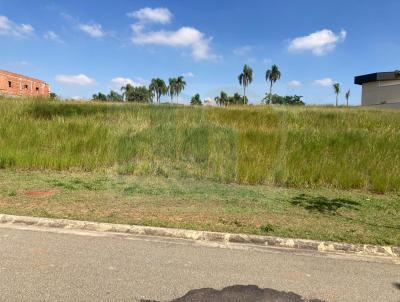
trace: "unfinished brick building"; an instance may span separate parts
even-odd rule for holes
[[[49,96],[49,85],[43,81],[37,79],[14,73],[2,70],[0,70],[0,95],[19,96]]]

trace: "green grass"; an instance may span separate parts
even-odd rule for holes
[[[0,213],[185,228],[203,230],[237,232],[363,243],[400,245],[400,111],[357,108],[301,107],[278,107],[256,106],[221,108],[209,108],[160,105],[86,103],[0,98]]]
[[[177,177],[121,175],[109,173],[36,171],[7,170],[0,170],[0,213],[116,223],[186,228],[191,229],[279,236],[388,245],[400,245],[400,196],[391,194],[380,195],[357,190],[346,191],[334,189],[303,189],[217,183],[212,181]]]
[[[24,100],[2,98],[0,102],[0,168],[40,169],[80,171],[115,171],[122,174],[147,175],[171,175],[190,177],[224,183],[275,185],[299,188],[321,188],[360,189],[373,192],[399,192],[400,186],[400,111],[351,108],[304,107],[300,108],[254,106],[225,108],[198,108],[178,106],[165,106],[126,104],[111,104]]]

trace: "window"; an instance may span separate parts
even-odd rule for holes
[[[36,92],[39,92],[39,87],[36,87]]]
[[[24,85],[24,89],[28,89],[28,85]]]
[[[11,88],[12,86],[12,82],[10,81],[8,81],[8,87]]]

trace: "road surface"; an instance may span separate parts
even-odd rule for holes
[[[191,241],[108,233],[76,231],[0,225],[0,301],[173,301],[272,301],[286,302],[313,301],[371,301],[400,302],[400,265],[392,259],[380,258],[323,254],[312,252],[232,245],[228,246],[213,245]]]

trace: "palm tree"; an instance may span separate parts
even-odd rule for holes
[[[132,85],[128,83],[126,86],[122,86],[121,89],[122,95],[124,100],[126,100],[130,93],[134,88],[133,85]]]
[[[155,94],[157,103],[160,103],[160,100],[161,96],[166,94],[167,92],[167,87],[164,81],[165,80],[163,80],[159,78],[155,78],[157,79],[152,79],[151,83],[149,86],[149,90],[153,93],[151,94]]]
[[[179,99],[179,94],[183,91],[186,85],[186,83],[183,76],[179,76],[176,80],[176,88],[177,104]]]
[[[345,96],[346,100],[346,104],[348,108],[349,105],[350,91],[350,89],[346,92]]]
[[[229,101],[229,98],[227,94],[223,91],[221,91],[220,94],[220,96],[215,97],[215,101],[217,105],[222,106],[227,106]]]
[[[176,86],[177,79],[175,78],[169,78],[169,86],[167,88],[168,94],[170,95],[171,99],[171,104],[173,101],[173,97],[175,96],[176,92],[176,88],[177,84]]]
[[[338,83],[334,83],[336,84],[333,84],[334,93],[336,94],[336,108],[338,105],[338,96],[340,92],[340,84]]]
[[[267,83],[269,80],[270,84],[269,96],[268,101],[270,105],[272,102],[272,88],[273,84],[281,78],[281,73],[279,70],[278,66],[274,64],[271,68],[266,71],[266,79]]]
[[[238,78],[240,85],[242,85],[244,90],[243,93],[243,94],[246,99],[246,87],[252,82],[253,78],[253,70],[248,65],[244,65],[243,70],[243,71],[238,77]]]

